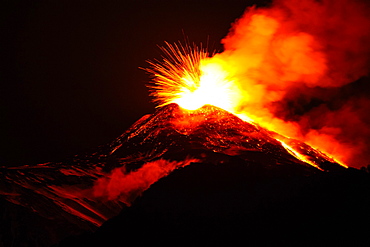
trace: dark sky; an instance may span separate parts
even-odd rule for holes
[[[184,39],[184,32],[190,41],[208,43],[211,49],[221,50],[220,40],[226,35],[232,22],[241,15],[247,6],[266,4],[268,1],[261,2],[240,0],[204,1],[160,1],[156,0],[138,1],[74,1],[54,0],[52,1],[5,1],[1,7],[2,11],[0,24],[1,40],[1,69],[0,73],[1,87],[1,112],[0,165],[15,165],[32,164],[59,160],[109,142],[117,137],[133,123],[143,115],[154,111],[154,106],[151,102],[145,85],[149,79],[148,75],[138,68],[147,66],[145,60],[161,57],[157,45],[163,45],[164,41],[173,42]]]

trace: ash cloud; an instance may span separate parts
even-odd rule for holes
[[[369,4],[359,1],[341,0],[337,1],[329,0],[318,1],[308,0],[299,1],[287,0],[277,0],[268,8],[250,8],[233,24],[229,34],[222,40],[225,50],[211,59],[222,59],[232,68],[231,77],[236,81],[243,92],[245,101],[240,104],[240,111],[248,113],[262,125],[278,132],[304,141],[339,158],[350,166],[359,167],[370,163],[369,145],[370,135],[370,120],[368,116],[370,111],[369,74],[370,62],[370,11]]]

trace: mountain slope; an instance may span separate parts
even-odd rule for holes
[[[181,109],[177,104],[171,104],[161,108],[155,114],[145,116],[134,125],[114,142],[105,148],[105,155],[114,155],[120,157],[133,157],[155,159],[160,157],[173,158],[181,152],[188,153],[195,150],[241,157],[243,159],[251,161],[260,161],[266,165],[282,164],[280,165],[299,164],[308,167],[307,170],[312,170],[310,165],[297,159],[292,153],[285,148],[281,141],[283,141],[300,150],[309,160],[314,162],[318,167],[328,171],[337,169],[341,169],[341,166],[327,156],[304,143],[284,137],[280,135],[244,121],[234,115],[214,106],[207,105],[195,111],[189,111]],[[138,157],[141,152],[142,156]]]
[[[0,171],[0,192],[3,202],[1,223],[2,227],[2,240],[5,246],[16,246],[26,242],[30,246],[41,246],[37,243],[43,242],[42,247],[54,243],[69,235],[93,231],[108,219],[118,214],[121,209],[132,203],[134,199],[159,179],[166,176],[175,169],[193,164],[242,164],[249,169],[260,169],[265,174],[282,174],[289,177],[305,176],[320,174],[324,171],[338,172],[346,170],[327,156],[305,144],[295,140],[291,140],[252,124],[243,121],[237,117],[221,109],[209,105],[192,112],[180,109],[176,104],[170,104],[157,110],[154,114],[144,116],[123,134],[111,143],[100,147],[90,153],[82,154],[61,162],[53,162],[30,166],[22,166],[11,168],[2,167]],[[282,141],[298,148],[314,166],[297,158],[295,154],[284,145]],[[27,223],[21,230],[17,222],[21,214]],[[44,235],[32,231],[36,228],[49,233]],[[9,215],[9,208],[15,208]],[[31,244],[28,239],[33,239]]]

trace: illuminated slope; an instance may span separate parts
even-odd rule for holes
[[[157,110],[155,114],[145,116],[107,148],[111,154],[122,158],[119,160],[125,164],[127,158],[122,157],[128,157],[130,162],[134,158],[138,161],[144,158],[152,160],[161,157],[175,159],[184,158],[188,155],[193,155],[197,158],[201,158],[207,154],[221,154],[229,156],[234,156],[247,161],[260,163],[265,166],[284,165],[290,165],[301,166],[305,169],[314,171],[325,170],[329,171],[343,168],[341,166],[322,153],[302,142],[284,137],[280,135],[244,121],[232,114],[217,107],[207,105],[195,111],[184,110],[176,104],[171,104]],[[282,143],[283,141],[298,150],[301,156],[318,167],[313,169],[312,165],[300,160]]]

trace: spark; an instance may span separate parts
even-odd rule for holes
[[[164,54],[161,61],[156,60],[152,61],[148,61],[150,68],[145,68],[143,69],[153,75],[152,83],[148,85],[150,90],[150,94],[153,98],[155,103],[157,103],[157,107],[161,107],[174,102],[177,100],[181,100],[182,95],[196,91],[199,87],[201,72],[199,68],[200,62],[209,55],[205,50],[200,47],[195,46],[191,49],[189,45],[183,46],[181,43],[173,45],[165,42],[166,46],[160,47],[160,48]]]
[[[188,110],[195,110],[207,104],[217,106],[230,112],[234,112],[235,104],[239,95],[235,84],[229,76],[228,72],[221,63],[214,62],[209,60],[210,53],[201,47],[194,45],[192,47],[188,45],[184,46],[181,43],[172,45],[166,42],[166,47],[160,47],[164,54],[162,57],[163,61],[147,61],[152,67],[144,69],[153,75],[152,83],[147,86],[150,88],[150,93],[159,107],[172,103],[176,103],[181,107]]]

